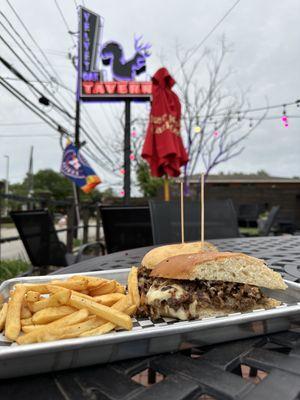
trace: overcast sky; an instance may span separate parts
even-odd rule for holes
[[[299,76],[300,4],[298,0],[242,0],[206,42],[204,46],[215,47],[222,34],[226,35],[227,41],[233,44],[233,50],[227,58],[227,65],[232,67],[235,73],[231,80],[229,90],[239,87],[245,89],[250,88],[249,97],[252,107],[265,106],[267,97],[269,104],[284,104],[300,98],[300,81]],[[197,45],[235,2],[234,0],[126,0],[85,0],[85,6],[105,17],[104,40],[121,41],[129,57],[133,51],[133,34],[143,34],[146,41],[152,42],[152,55],[148,62],[148,73],[152,74],[161,65],[158,55],[165,51],[167,68],[175,68],[174,45],[176,40],[186,47]],[[0,179],[5,177],[5,154],[10,156],[10,180],[14,183],[23,179],[28,168],[30,146],[34,144],[34,171],[45,168],[60,169],[61,151],[57,134],[44,124],[8,126],[4,124],[39,123],[39,119],[0,86]],[[280,120],[264,121],[245,142],[246,148],[242,155],[220,166],[214,172],[240,171],[248,173],[263,169],[273,175],[290,177],[300,175],[299,157],[300,147],[300,119],[290,119],[288,128],[284,128]],[[53,0],[9,0],[26,24],[66,86],[75,90],[75,70],[66,55],[73,45],[72,40]],[[112,111],[121,112],[120,106],[86,105],[86,107],[104,137],[111,138],[113,134],[110,125],[114,118]],[[1,9],[39,58],[44,62],[36,47],[22,27],[6,1],[1,0]],[[77,31],[77,13],[74,0],[58,0],[71,31]],[[1,54],[29,77],[33,79],[9,50],[0,42]],[[102,171],[96,163],[91,162],[106,184],[118,184],[122,178]],[[57,94],[67,107],[66,101],[73,103],[72,93],[59,88]],[[90,129],[100,147],[105,150],[105,142]],[[300,116],[300,108],[293,107],[288,109],[290,114]],[[29,134],[50,135],[45,137],[12,137]],[[13,76],[1,65],[0,76]],[[9,81],[21,90],[26,90],[22,83]],[[270,115],[280,114],[282,109],[270,111]],[[4,38],[10,39],[0,28]],[[71,129],[71,125],[64,121],[65,126]],[[12,135],[9,139],[2,135]]]

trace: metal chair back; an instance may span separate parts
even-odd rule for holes
[[[270,233],[280,209],[280,206],[276,205],[278,206],[273,206],[270,211],[266,221],[265,222],[261,231],[260,230],[260,235],[263,236],[268,236]]]
[[[181,241],[180,206],[179,201],[173,201],[167,202],[163,201],[151,200],[149,202],[154,244],[176,243]],[[232,201],[228,199],[226,200],[221,200],[207,201],[205,205],[205,239],[230,238],[239,236],[237,217]],[[200,215],[200,202],[185,201],[184,213],[185,227],[185,241],[195,241],[200,240],[200,232],[201,228]]]
[[[107,251],[109,253],[111,253],[123,250],[147,246],[149,246],[153,244],[152,232],[149,207],[147,206],[101,206],[100,210]]]
[[[53,222],[48,210],[32,210],[30,211],[12,211],[10,215],[18,231],[20,237],[26,250],[32,265],[38,267],[42,267],[51,265],[58,266],[67,266],[66,253],[66,248],[64,244],[59,241]]]

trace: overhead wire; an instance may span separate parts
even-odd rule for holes
[[[56,6],[63,21],[66,27],[69,34],[70,34],[71,30],[67,22],[63,12],[57,1],[58,0],[54,0]],[[71,38],[74,45],[76,46],[75,40],[74,39],[72,35],[70,35]]]
[[[207,40],[212,34],[222,23],[227,17],[234,9],[240,2],[242,0],[237,0],[226,12],[222,17],[213,27],[204,37],[200,42],[198,45],[197,44],[193,50],[192,48],[192,53],[188,55],[184,62],[187,63],[191,57],[195,54],[195,52],[199,50],[199,49]],[[175,73],[178,72],[179,69],[177,69]]]

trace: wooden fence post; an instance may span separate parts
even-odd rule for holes
[[[98,204],[96,204],[96,241],[99,242],[100,240],[100,218],[101,220],[100,211],[100,205]]]
[[[72,253],[73,248],[74,228],[74,221],[75,209],[73,204],[69,206],[67,210],[67,251],[68,253]]]
[[[83,218],[83,244],[89,243],[88,242],[88,233],[89,215],[90,213],[88,208],[84,208],[82,212]]]

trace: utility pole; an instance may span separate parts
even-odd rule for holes
[[[76,100],[76,104],[75,125],[75,133],[74,144],[79,151],[80,147],[80,99],[79,95],[80,87],[79,89],[80,79],[79,74],[77,74],[77,81]],[[79,200],[80,198],[79,188],[73,182],[74,202],[75,208],[75,212],[76,226],[79,226],[80,222]],[[74,229],[74,237],[77,238],[78,236],[78,229]],[[78,53],[79,51],[79,44],[78,46]],[[79,63],[79,59],[78,57],[78,61]]]
[[[130,199],[131,179],[130,156],[130,151],[131,145],[130,141],[131,137],[130,138],[131,132],[130,133],[131,127],[131,100],[126,98],[125,103],[125,118],[124,141],[124,167],[125,171],[124,178],[124,194],[125,204],[128,204]]]
[[[30,198],[32,197],[34,188],[33,181],[33,146],[31,146],[30,149],[29,167],[28,170],[28,193],[27,197]],[[32,205],[30,201],[29,201],[26,208],[31,209]]]
[[[5,188],[5,195],[8,195],[9,191],[9,173],[10,159],[8,155],[4,155],[4,158],[6,158],[6,171]],[[6,205],[4,215],[7,216],[8,214],[8,198],[6,198],[5,201]]]

